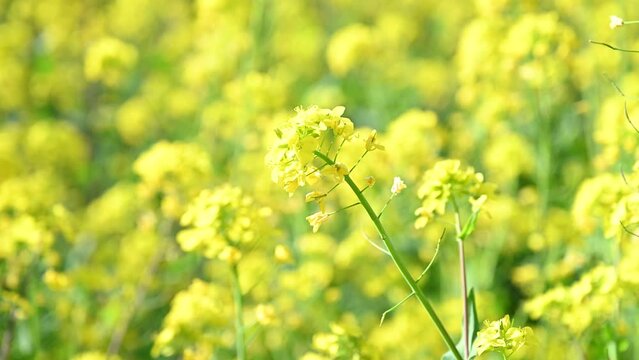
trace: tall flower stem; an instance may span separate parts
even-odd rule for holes
[[[418,285],[401,259],[394,245],[382,224],[379,218],[362,192],[349,175],[345,175],[344,180],[354,193],[377,229],[394,263],[407,284],[414,293],[426,311],[437,328],[441,336],[448,347],[457,360],[463,360],[453,341],[430,303],[421,289]],[[323,153],[315,150],[314,154],[325,162],[330,165],[334,165],[333,161]]]
[[[460,272],[463,311],[462,328],[462,339],[464,347],[464,359],[468,360],[470,356],[469,331],[469,319],[468,298],[467,281],[464,246],[464,240],[462,237],[462,222],[459,208],[453,196],[452,201],[455,211],[455,225],[458,248]]]
[[[463,240],[457,239],[458,245],[460,268],[460,272],[462,292],[463,304],[463,332],[462,336],[464,345],[464,358],[469,359],[470,355],[469,332],[469,314],[468,303],[467,280],[465,262],[465,258]]]
[[[232,277],[232,287],[234,301],[235,313],[236,346],[237,358],[239,360],[246,360],[245,332],[243,318],[243,299],[239,279],[237,265],[233,264],[231,267]]]

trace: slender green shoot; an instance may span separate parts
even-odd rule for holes
[[[232,279],[232,287],[235,310],[235,319],[236,341],[236,355],[238,360],[246,360],[245,331],[243,317],[243,298],[239,280],[237,265],[233,264],[231,267]]]
[[[367,213],[369,217],[373,222],[383,241],[394,263],[407,284],[414,293],[430,317],[444,341],[457,360],[463,360],[453,341],[427,298],[410,273],[408,269],[399,256],[399,254],[382,224],[377,215],[364,195],[349,175],[345,175],[344,180],[354,193]],[[334,162],[326,155],[318,151],[314,151],[315,155],[330,165],[334,165]]]

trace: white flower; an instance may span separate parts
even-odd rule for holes
[[[622,18],[612,15],[614,16],[610,16],[610,23],[609,25],[611,29],[615,29],[614,28],[623,26],[624,22]]]
[[[402,181],[400,177],[394,177],[394,179],[393,184],[391,188],[391,192],[394,196],[395,195],[399,194],[402,190],[406,188],[406,186],[404,182]]]

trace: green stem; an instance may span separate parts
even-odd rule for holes
[[[11,347],[13,339],[16,322],[15,316],[15,312],[12,306],[9,311],[4,334],[2,336],[2,341],[0,345],[0,360],[6,360],[10,358],[11,351]]]
[[[381,217],[383,214],[385,210],[392,200],[394,198],[395,194],[392,194],[391,196],[386,202],[377,216],[377,217],[381,219]]]
[[[344,180],[355,194],[374,224],[389,252],[392,259],[405,281],[416,296],[426,311],[437,328],[444,341],[457,360],[463,360],[453,341],[435,311],[401,259],[390,238],[378,217],[365,197],[349,175],[345,175]],[[315,155],[330,165],[333,165],[332,160],[319,151],[314,151]]]
[[[235,319],[236,341],[237,360],[246,360],[245,332],[243,318],[243,299],[238,274],[237,265],[233,264],[231,267],[233,286],[233,294],[235,310]]]
[[[604,46],[613,50],[620,51],[620,52],[639,53],[639,50],[622,49],[611,45],[607,43],[591,40],[589,40],[590,43]]]
[[[458,245],[458,249],[460,269],[460,275],[462,295],[463,315],[462,324],[463,322],[462,336],[464,347],[464,359],[468,360],[470,355],[469,332],[469,317],[468,300],[467,281],[464,246],[462,236],[462,225],[460,210],[453,195],[452,200],[453,206],[455,210],[455,220],[456,238]]]

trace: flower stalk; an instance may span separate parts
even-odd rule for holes
[[[465,258],[463,232],[460,211],[454,197],[453,197],[452,201],[455,211],[455,218],[456,240],[458,244],[458,250],[460,271],[460,275],[462,299],[463,312],[462,327],[462,339],[464,347],[464,359],[467,360],[470,358],[469,324],[468,294]]]
[[[407,284],[414,293],[430,317],[447,346],[450,350],[457,360],[463,360],[454,343],[434,309],[417,283],[401,259],[390,238],[382,224],[378,216],[362,192],[349,175],[344,175],[344,180],[354,193],[377,229],[394,263]],[[329,165],[335,165],[334,161],[324,154],[317,150],[313,153],[319,158]]]
[[[236,348],[237,360],[246,360],[245,332],[243,318],[243,298],[240,285],[237,264],[231,264],[232,282],[232,287],[235,311]]]

